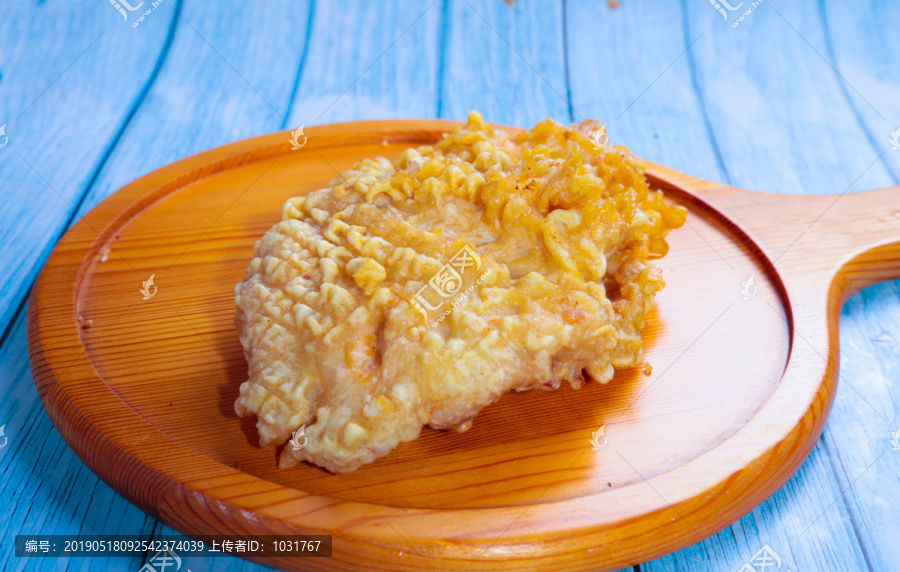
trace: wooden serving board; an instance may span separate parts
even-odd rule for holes
[[[437,120],[363,122],[308,128],[306,146],[292,151],[287,131],[243,141],[190,157],[144,176],[103,201],[65,235],[50,256],[33,291],[29,312],[29,348],[36,387],[50,418],[79,457],[109,485],[145,511],[186,534],[331,534],[334,542],[333,558],[259,560],[284,569],[432,569],[609,570],[649,560],[696,542],[735,521],[780,488],[802,463],[822,430],[835,390],[837,374],[837,317],[842,301],[862,286],[900,276],[900,188],[837,196],[792,196],[750,192],[710,183],[654,165],[647,172],[652,184],[689,209],[688,224],[670,235],[670,253],[659,262],[667,284],[643,333],[650,376],[639,368],[619,372],[610,384],[508,395],[482,412],[466,434],[425,428],[420,437],[375,463],[341,476],[309,465],[278,471],[275,450],[259,448],[253,419],[239,419],[232,409],[247,368],[234,324],[233,286],[243,278],[255,241],[278,220],[284,199],[321,187],[361,158],[382,155],[394,160],[405,147],[434,142],[454,124]],[[139,290],[152,274],[157,291],[147,300]],[[594,447],[591,436],[602,426],[604,435]]]

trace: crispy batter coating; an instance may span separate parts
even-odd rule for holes
[[[433,145],[404,150],[395,165],[382,157],[363,160],[320,190],[286,201],[281,221],[258,241],[245,280],[236,286],[236,321],[249,367],[249,379],[241,385],[235,409],[239,416],[257,415],[261,446],[276,446],[289,439],[293,431],[305,425],[309,443],[299,451],[287,445],[279,458],[283,469],[305,459],[333,472],[349,472],[386,454],[399,444],[416,438],[422,427],[468,429],[476,413],[508,391],[558,387],[563,380],[578,388],[583,382],[583,371],[602,384],[612,379],[615,369],[633,367],[642,361],[641,329],[656,292],[664,286],[660,273],[649,261],[667,253],[666,234],[683,223],[686,210],[666,204],[660,191],[649,191],[641,164],[624,148],[596,144],[599,122],[589,121],[567,128],[549,119],[514,137],[484,122],[474,111],[466,123]]]

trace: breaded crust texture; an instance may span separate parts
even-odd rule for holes
[[[648,190],[641,163],[626,149],[608,144],[599,122],[587,121],[567,128],[549,119],[515,137],[493,127],[474,111],[467,122],[434,144],[405,150],[394,164],[384,158],[365,159],[336,177],[327,187],[286,201],[281,220],[258,241],[244,281],[236,285],[236,322],[250,371],[234,407],[239,416],[256,415],[261,446],[280,446],[302,425],[309,440],[303,448],[284,446],[278,466],[287,469],[304,459],[334,472],[349,472],[388,454],[398,444],[416,439],[422,427],[468,429],[477,412],[510,390],[556,389],[563,380],[578,388],[584,381],[583,373],[606,384],[617,369],[637,366],[642,360],[641,328],[663,279],[650,260],[667,253],[666,234],[684,222],[685,210],[666,203],[661,192]]]

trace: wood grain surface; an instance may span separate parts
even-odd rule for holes
[[[51,0],[4,4],[0,21],[0,121],[10,138],[0,153],[0,285],[0,419],[9,442],[0,451],[2,534],[132,534],[152,539],[175,531],[135,508],[102,482],[71,452],[43,411],[30,374],[25,343],[25,307],[30,285],[59,236],[99,201],[138,176],[197,151],[289,126],[381,117],[444,117],[461,120],[469,109],[480,109],[489,120],[524,127],[549,115],[564,122],[596,117],[607,124],[611,139],[654,161],[713,181],[781,193],[836,194],[899,184],[900,155],[887,140],[899,124],[900,12],[890,3],[768,0],[735,30],[704,0],[660,3],[569,1],[503,3],[495,0],[398,2],[396,7],[351,0],[337,7],[325,2],[274,1],[256,5],[168,0],[135,30],[108,3],[74,4]],[[900,376],[900,292],[894,282],[866,289],[848,300],[841,314],[840,382],[825,432],[798,473],[750,514],[713,536],[673,554],[641,564],[640,570],[737,570],[765,544],[778,552],[789,569],[890,570],[900,561],[899,457],[889,441],[900,421],[896,379]],[[17,570],[137,570],[150,556],[18,560],[7,543],[0,544],[0,567]],[[239,559],[190,557],[184,564],[193,570],[256,570],[259,566]],[[349,18],[364,25],[351,34],[343,27]]]
[[[475,429],[463,434],[428,430],[384,459],[348,475],[333,475],[311,465],[279,472],[274,450],[258,448],[253,419],[238,420],[232,406],[247,369],[233,324],[233,285],[242,278],[255,241],[274,223],[285,199],[320,187],[362,158],[381,154],[394,159],[405,147],[432,142],[453,124],[439,121],[392,121],[333,125],[309,129],[309,145],[294,153],[286,131],[215,149],[152,172],[102,201],[59,242],[37,283],[29,313],[29,345],[38,393],[60,433],[88,466],[130,501],[184,533],[326,533],[334,536],[334,558],[309,562],[284,559],[265,562],[290,569],[457,569],[614,569],[666,554],[713,534],[745,514],[783,485],[807,456],[821,432],[834,395],[837,359],[836,314],[845,298],[861,287],[900,276],[900,188],[855,195],[807,197],[753,193],[706,182],[654,165],[650,180],[690,211],[686,227],[672,234],[670,254],[661,261],[667,284],[646,329],[646,360],[655,370],[646,376],[638,368],[620,373],[609,385],[590,384],[581,390],[507,396],[476,419]],[[136,288],[152,274],[159,291],[146,301]],[[591,434],[602,426],[606,437],[601,447],[591,445]],[[823,213],[810,222],[803,217],[810,211]]]

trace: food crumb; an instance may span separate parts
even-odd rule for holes
[[[382,139],[380,143],[380,144],[382,147],[386,147],[390,144],[389,143],[387,139]]]
[[[612,486],[610,481],[609,483],[608,481],[607,486],[611,488]]]
[[[467,431],[472,427],[473,423],[473,419],[469,419],[459,425],[455,428],[457,432],[462,433]]]
[[[100,262],[106,262],[108,259],[108,253],[109,253],[111,249],[108,245],[104,245],[100,250]]]
[[[82,325],[83,329],[88,329],[92,327],[93,325],[93,320],[89,319],[90,320],[83,321]]]
[[[642,370],[645,376],[650,376],[652,373],[652,366],[648,363],[645,362],[644,366]]]
[[[616,9],[620,6],[618,0],[608,0],[607,4],[610,9]]]

